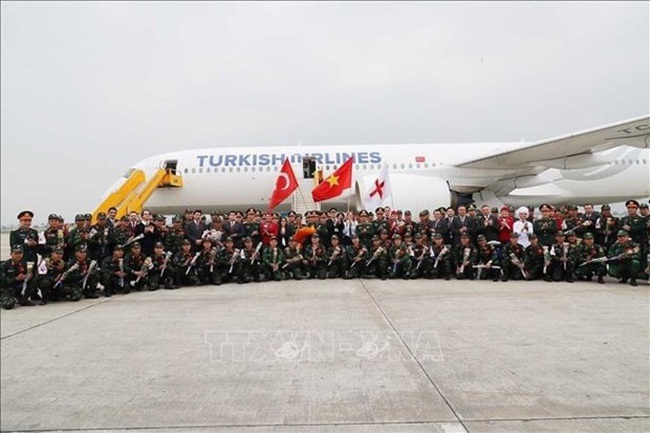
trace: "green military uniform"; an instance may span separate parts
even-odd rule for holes
[[[374,227],[371,223],[367,222],[359,222],[355,228],[355,232],[358,237],[361,244],[367,249],[371,248],[372,242],[372,238],[374,234],[378,234],[380,231],[375,231]],[[367,212],[363,209],[359,214],[359,216],[367,216]]]
[[[388,279],[394,279],[400,277],[408,280],[411,267],[411,257],[407,250],[407,248],[404,244],[394,241],[401,240],[401,236],[397,234],[393,236],[394,245],[388,250],[388,257],[390,269]]]
[[[30,306],[34,305],[28,298],[36,294],[34,278],[28,279],[28,268],[27,263],[24,259],[24,249],[19,245],[15,245],[12,249],[12,253],[23,253],[22,257],[18,255],[0,263],[0,306],[5,309],[11,309],[18,303],[25,306]],[[31,274],[32,276],[36,274],[37,270],[32,267]]]
[[[533,231],[538,237],[540,245],[545,246],[550,246],[553,244],[555,235],[558,231],[557,222],[554,218],[550,217],[543,218],[533,221]]]
[[[234,239],[231,237],[227,237],[224,242],[225,248],[221,249],[218,254],[218,262],[222,271],[222,284],[231,281],[238,277],[242,274],[241,268],[243,259],[241,250],[234,247]]]
[[[430,274],[430,269],[431,263],[428,244],[424,243],[426,237],[419,232],[415,234],[415,242],[411,247],[410,251],[412,252],[412,264],[409,277],[413,279],[421,278]]]
[[[40,289],[44,300],[53,301],[59,300],[63,296],[60,289],[61,285],[56,285],[67,269],[67,265],[63,258],[64,251],[62,247],[54,247],[51,256],[44,260],[46,271],[45,275],[40,275],[38,281],[38,286]]]
[[[346,246],[346,254],[349,264],[345,277],[347,279],[358,278],[365,273],[365,266],[368,250],[365,245],[360,242],[360,236],[354,234],[351,238],[351,245]]]
[[[606,257],[604,248],[596,243],[589,245],[584,241],[589,240],[593,240],[594,238],[593,234],[588,232],[583,235],[583,243],[577,247],[576,252],[577,257],[576,264],[575,274],[578,279],[591,280],[594,274],[598,277],[598,283],[604,283],[603,277],[607,273],[606,264],[603,262],[590,262],[596,259],[601,259]]]
[[[152,267],[149,272],[149,283],[152,290],[157,290],[161,285],[166,289],[175,289],[174,280],[175,272],[173,268],[172,258],[173,254],[170,252],[164,252],[164,246],[162,242],[157,242],[154,246],[154,253],[151,257]]]
[[[219,252],[217,248],[212,246],[212,242],[208,239],[204,239],[202,248],[196,262],[196,271],[200,284],[204,284],[221,285],[222,281],[222,274],[219,262]]]
[[[331,239],[335,244],[326,249],[326,255],[327,263],[326,267],[327,271],[327,278],[340,278],[344,277],[347,270],[347,260],[345,246],[340,245],[338,236],[333,235]]]
[[[124,263],[127,283],[130,287],[140,291],[147,287],[148,287],[148,272],[152,265],[147,263],[146,257],[140,250],[140,246],[139,242],[135,242],[130,245],[131,249],[129,253],[125,254],[125,259]],[[144,274],[140,275],[135,274],[140,272],[144,272]]]
[[[90,257],[94,260],[101,262],[105,257],[109,256],[112,250],[111,241],[112,236],[111,234],[112,230],[110,226],[104,223],[102,224],[96,224],[91,227],[87,240]],[[105,219],[105,214],[99,213],[104,216]]]
[[[254,247],[253,242],[251,238],[244,238],[244,248],[240,251],[241,255],[238,277],[238,284],[246,283],[254,281],[256,282],[260,282],[262,277],[262,267],[260,250],[256,252],[256,247]]]
[[[548,281],[560,281],[573,282],[573,274],[575,266],[576,255],[576,251],[575,247],[567,242],[564,242],[564,234],[560,232],[556,234],[556,241],[549,249],[549,254],[551,259],[548,265],[545,280]]]
[[[61,293],[72,301],[78,301],[83,296],[90,299],[99,298],[96,293],[97,285],[99,281],[98,270],[96,266],[96,262],[92,262],[86,258],[87,249],[82,244],[75,249],[76,257],[69,262],[69,273],[62,282],[62,286]],[[80,251],[85,254],[79,256]]]
[[[26,242],[31,241],[35,241],[37,244],[39,238],[38,231],[32,228],[23,229],[23,227],[10,232],[10,247],[21,246],[23,249],[23,259],[27,262],[37,262],[38,245],[31,246]]]
[[[375,235],[373,238],[373,245],[367,255],[369,257],[365,264],[362,261],[357,264],[361,269],[365,267],[365,271],[364,278],[380,278],[383,280],[387,279],[388,275],[388,250],[382,245],[379,237]],[[349,259],[354,252],[348,246],[348,257]],[[357,255],[361,249],[357,249],[356,253]],[[366,266],[361,266],[363,264]]]
[[[182,245],[186,248],[183,248],[172,257],[172,262],[174,273],[174,287],[187,286],[192,286],[199,283],[198,277],[195,268],[191,264],[196,255],[191,250],[191,244],[188,240],[184,240]]]
[[[260,240],[260,224],[254,220],[247,220],[243,222],[243,224],[246,231],[246,237],[250,237],[252,240],[254,245],[258,244]],[[250,208],[247,212],[251,211]]]
[[[300,248],[296,242],[295,242],[292,237],[289,241],[289,246],[284,249],[284,263],[281,268],[287,273],[288,273],[288,277],[300,280],[304,278],[304,275],[302,267],[302,262],[303,256],[302,256]]]
[[[508,281],[509,279],[520,280],[523,278],[527,279],[529,275],[525,266],[526,258],[525,249],[520,243],[513,244],[514,239],[518,239],[519,235],[516,233],[512,233],[511,236],[512,241],[503,247],[503,255],[501,260],[502,274],[502,281]]]
[[[82,246],[87,248],[88,244],[88,239],[90,230],[84,226],[80,224],[85,221],[85,217],[81,214],[77,214],[75,217],[75,221],[78,225],[72,228],[69,233],[68,253],[67,255],[71,257],[73,256],[75,251]]]
[[[462,239],[469,239],[469,235],[463,234],[461,237],[461,243],[455,246],[453,252],[453,257],[456,268],[456,278],[460,280],[465,279],[475,280],[475,270],[473,267],[478,261],[478,252],[476,247],[472,243],[462,244]]]
[[[109,256],[102,261],[101,268],[101,274],[100,279],[101,283],[104,287],[104,295],[107,297],[111,297],[113,293],[119,293],[117,292],[130,293],[130,287],[126,282],[125,276],[124,257]],[[121,246],[115,246],[114,250],[118,249],[122,250]]]
[[[477,268],[476,274],[479,280],[484,280],[490,278],[494,281],[498,281],[501,275],[501,270],[493,267],[494,266],[500,267],[500,264],[496,249],[492,245],[488,244],[485,235],[479,235],[477,238],[478,243],[477,252],[478,259],[477,266],[491,266],[488,268]]]
[[[326,279],[327,273],[326,248],[319,242],[313,244],[313,240],[317,240],[320,241],[320,237],[316,232],[312,236],[312,242],[307,244],[304,249],[303,256],[303,268],[307,271],[309,280],[310,279],[318,277],[320,279]]]
[[[441,233],[436,233],[432,236],[434,241],[431,246],[430,257],[431,261],[431,265],[429,277],[432,279],[443,278],[446,280],[450,280],[452,274],[453,262],[453,249],[451,245],[444,243],[444,235]]]
[[[284,259],[283,251],[277,245],[277,238],[273,235],[270,240],[275,240],[276,244],[264,249],[262,253],[262,260],[264,272],[268,277],[269,280],[280,281],[284,278],[282,266]]]
[[[618,231],[619,240],[613,244],[609,251],[608,257],[615,260],[609,260],[609,275],[615,278],[619,278],[621,283],[625,283],[629,279],[632,286],[637,286],[636,280],[641,268],[640,253],[640,249],[638,244],[627,238],[628,234],[625,230]]]
[[[538,243],[532,243],[525,249],[525,268],[529,276],[529,280],[539,279],[544,277],[545,259],[545,254],[544,247]],[[536,234],[529,235],[529,239],[531,242],[538,239]]]

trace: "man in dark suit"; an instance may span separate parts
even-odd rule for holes
[[[236,248],[242,248],[242,240],[246,235],[246,229],[244,225],[239,221],[237,221],[237,215],[235,211],[230,211],[228,215],[228,220],[223,225],[223,230],[226,237],[231,237],[235,244]]]
[[[202,219],[202,211],[198,209],[193,212],[193,219],[185,224],[184,228],[184,232],[185,238],[191,242],[193,251],[198,251],[202,246],[202,238],[204,231],[209,229],[205,222]]]
[[[159,240],[160,233],[152,220],[152,214],[148,209],[144,209],[141,214],[141,221],[135,226],[135,236],[142,234],[145,236],[140,240],[141,250],[144,255],[148,257],[153,255],[154,244]]]
[[[459,245],[461,235],[465,233],[469,236],[471,242],[473,243],[476,229],[476,220],[468,216],[466,212],[466,207],[461,205],[462,206],[458,206],[458,215],[456,215],[452,221],[451,230],[454,245]]]

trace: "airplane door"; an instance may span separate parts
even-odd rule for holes
[[[313,156],[303,156],[302,160],[303,166],[303,179],[312,179],[315,177],[316,167],[316,162]]]

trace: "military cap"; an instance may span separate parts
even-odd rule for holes
[[[443,235],[440,233],[435,233],[433,236],[434,239],[443,239]]]
[[[298,214],[294,211],[292,210],[290,211],[289,211],[287,215],[290,216],[295,216]]]
[[[136,248],[140,248],[141,246],[141,244],[140,243],[136,241],[131,244],[130,245],[131,249]]]
[[[121,217],[120,220],[120,221],[124,221],[128,222],[129,220],[128,216],[125,215]]]
[[[650,207],[649,206],[648,203],[641,203],[639,207],[642,209],[646,209]]]
[[[576,210],[579,208],[576,205],[572,204],[571,204],[567,206],[567,210]]]
[[[85,215],[84,213],[84,219],[86,220],[90,220],[92,219],[92,215],[90,213],[86,213]]]
[[[531,235],[530,233],[528,237],[530,241],[532,239],[537,239],[538,237],[535,233],[531,233]]]
[[[406,210],[404,213],[405,216],[408,216],[412,215],[412,214],[410,210]]]
[[[404,238],[412,238],[412,233],[410,231],[406,231],[404,234]]]
[[[337,212],[337,208],[333,207],[331,208],[330,208],[328,212]]]
[[[565,232],[560,230],[561,231],[558,231],[555,235],[556,237],[561,236],[563,237],[566,236]]]
[[[166,216],[161,214],[157,216],[157,220],[160,221],[166,221]]]
[[[484,235],[480,234],[477,237],[477,241],[486,241],[486,237]]]
[[[429,215],[429,211],[426,209],[423,210],[419,212],[419,216],[427,216]]]
[[[445,213],[447,209],[448,208],[443,207],[439,207],[437,210],[442,213]],[[454,208],[449,207],[452,209]]]
[[[498,208],[494,207],[491,208],[491,213],[497,213],[499,212]]]
[[[252,238],[250,237],[244,237],[243,240],[243,242],[252,242]]]
[[[625,230],[620,230],[617,232],[617,236],[627,236],[630,234]]]
[[[518,238],[520,236],[519,233],[515,232],[512,232],[510,236],[512,238]]]
[[[102,212],[101,212],[97,214],[97,218],[100,219],[106,219],[107,217],[106,213]]]
[[[19,253],[17,252],[23,253],[24,251],[24,249],[22,245],[14,245],[11,250],[12,253]]]
[[[319,234],[317,233],[313,233],[311,236],[311,238],[319,238]]]
[[[593,239],[594,237],[592,233],[591,232],[587,232],[583,235],[583,239]]]
[[[475,205],[474,204],[470,204],[467,208],[468,211],[476,210],[477,209]]]
[[[27,215],[32,218],[34,217],[34,213],[33,212],[28,210],[23,210],[25,211],[21,211],[18,215],[17,218],[20,219],[24,216]]]
[[[625,205],[626,207],[635,206],[638,208],[639,206],[639,204],[637,200],[633,200],[633,199],[631,200],[627,200],[625,203]]]
[[[336,235],[332,235],[330,239],[331,240],[335,240],[333,239],[339,240],[339,237]]]
[[[234,242],[234,239],[230,236],[229,236],[225,238],[224,242]]]
[[[48,220],[58,220],[59,218],[59,216],[58,215],[53,213],[48,216]]]
[[[188,239],[184,239],[182,243],[182,245],[191,245],[191,243]]]
[[[359,216],[368,216],[368,212],[364,209],[365,210],[361,210],[359,213]]]
[[[539,209],[541,210],[539,211],[546,210],[552,210],[551,206],[548,204],[542,204],[543,205],[540,205]]]
[[[177,215],[175,217],[174,215],[173,222],[182,222],[183,218]]]
[[[385,229],[381,229],[380,231],[380,235],[383,234],[388,234],[388,230],[384,228]]]
[[[372,241],[380,241],[382,240],[378,237],[380,236],[375,235],[372,236]]]
[[[270,240],[277,240],[277,236],[275,235],[271,235],[269,239]]]
[[[359,236],[357,234],[353,234],[351,237],[351,239],[359,239]]]
[[[578,235],[574,232],[576,231],[569,231],[565,232],[565,235],[569,237],[575,237]]]
[[[377,207],[375,210],[375,214],[379,213],[381,213],[379,212],[384,213],[384,208],[382,207]]]
[[[611,210],[611,206],[608,204],[603,204],[601,208],[601,210]]]
[[[154,244],[154,248],[164,248],[164,246],[162,242],[157,242]]]
[[[422,238],[422,234],[419,232],[417,232],[414,237],[416,239],[420,239]]]
[[[122,245],[118,244],[113,247],[113,251],[119,250],[123,250],[124,249]],[[189,244],[189,241],[188,242]]]
[[[393,235],[392,238],[392,239],[396,240],[394,239],[400,239],[401,241],[402,237],[398,234],[397,233]]]
[[[249,214],[255,214],[256,212],[256,210],[255,209],[251,207],[246,210],[246,214],[248,215]]]
[[[64,219],[62,215],[60,214],[56,215],[58,216],[59,221],[64,221]]]
[[[82,244],[78,244],[75,249],[75,252],[87,252],[87,248],[85,244],[81,243]]]
[[[83,221],[84,219],[84,215],[82,214],[78,214],[76,215],[75,216],[75,221]],[[125,218],[127,217],[122,217]],[[128,222],[128,217],[127,220]]]
[[[462,233],[460,237],[463,238],[469,238],[469,235],[465,232],[463,233]]]
[[[396,211],[392,211],[398,215],[402,215],[403,214],[402,210],[398,210],[395,212]]]
[[[59,246],[55,247],[52,251],[52,253],[62,254],[64,253],[64,249],[61,247],[57,247]]]

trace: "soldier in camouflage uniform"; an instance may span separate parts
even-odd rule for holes
[[[287,276],[296,280],[300,280],[304,278],[304,273],[302,267],[302,261],[303,257],[301,251],[300,244],[297,243],[293,237],[288,240],[289,244],[284,251],[284,259],[285,263],[282,265],[282,269],[289,275]]]
[[[419,232],[415,233],[415,241],[409,251],[413,253],[412,260],[412,264],[409,278],[415,279],[430,275],[430,268],[431,264],[429,250],[429,246],[426,241],[426,237]]]
[[[107,257],[102,261],[101,268],[101,275],[100,277],[101,283],[104,287],[104,297],[111,297],[112,294],[120,292],[125,294],[130,292],[130,287],[126,281],[126,275],[124,261],[124,248],[120,245],[115,245],[113,248],[113,252],[112,256]]]
[[[378,278],[385,280],[388,278],[388,250],[383,246],[380,238],[376,234],[372,239],[373,243],[372,248],[366,253],[361,254],[361,258],[355,267],[366,268],[363,277],[371,279]],[[352,252],[348,246],[348,258],[350,261]],[[364,256],[369,258],[364,262],[362,261]],[[362,250],[358,250],[357,255],[362,252]]]
[[[284,256],[282,250],[278,246],[278,241],[276,236],[271,236],[269,243],[269,247],[264,249],[262,253],[262,259],[263,273],[267,276],[268,280],[280,281],[283,279],[284,275],[282,268],[282,264],[284,260]]]
[[[622,218],[620,222],[620,228],[628,232],[631,239],[639,248],[639,258],[641,269],[645,268],[647,264],[648,232],[649,232],[647,216],[645,216],[638,214],[639,203],[635,200],[629,200],[625,203],[628,213],[628,215]],[[646,210],[643,211],[648,215]]]
[[[181,250],[172,257],[172,261],[174,273],[174,287],[177,288],[181,286],[191,286],[199,284],[199,280],[195,269],[192,265],[192,261],[195,260],[195,255],[192,251],[192,243],[186,239],[181,243]]]
[[[545,257],[544,246],[540,245],[538,237],[535,233],[531,233],[529,236],[530,245],[525,249],[525,268],[529,276],[528,280],[536,280],[544,277]]]
[[[432,223],[429,217],[430,217],[429,210],[425,209],[419,212],[419,220],[414,226],[414,232],[419,233],[428,240],[431,239],[432,229]]]
[[[172,227],[168,231],[164,240],[165,250],[172,252],[173,255],[177,254],[181,249],[183,242],[184,238],[184,232],[182,226],[182,218],[177,216],[173,218]]]
[[[388,278],[391,279],[395,279],[400,277],[408,280],[411,267],[411,258],[407,250],[406,246],[402,243],[402,239],[400,235],[397,234],[393,236],[393,246],[389,249],[388,254],[389,265],[390,267]]]
[[[200,284],[204,285],[208,284],[217,285],[221,285],[222,281],[222,271],[219,264],[219,252],[217,247],[213,245],[212,239],[206,236],[203,241],[199,256],[196,263],[196,270]]]
[[[253,244],[256,245],[261,241],[260,232],[260,223],[256,219],[256,212],[254,208],[250,208],[246,210],[246,219],[243,223],[246,231],[246,237],[250,237],[253,241]]]
[[[311,242],[305,246],[303,254],[303,268],[307,271],[309,279],[317,278],[321,279],[325,279],[327,275],[327,270],[326,251],[324,246],[320,242],[320,236],[315,232],[311,237]]]
[[[379,207],[375,210],[375,218],[372,222],[372,234],[379,233],[383,230],[390,231],[390,226],[389,222],[385,217],[385,212],[383,208]],[[360,235],[360,240],[363,244],[363,238],[362,240]],[[367,248],[370,246],[364,244]]]
[[[326,250],[327,268],[327,278],[340,278],[344,277],[347,270],[347,260],[345,248],[340,243],[338,235],[333,235],[330,239],[331,246]]]
[[[33,278],[26,283],[25,282],[28,278],[27,263],[24,259],[24,248],[20,245],[13,245],[11,252],[11,258],[5,261],[0,264],[0,306],[5,309],[11,309],[17,304],[25,306],[33,306],[34,304],[28,297],[35,295],[35,283]],[[37,269],[32,269],[33,276]]]
[[[238,283],[260,282],[262,277],[261,268],[261,255],[259,250],[253,244],[253,240],[249,237],[245,237],[243,241],[243,247],[241,251],[241,257],[238,276]]]
[[[61,293],[66,296],[72,301],[79,301],[83,295],[89,299],[95,299],[100,296],[96,293],[99,279],[97,267],[88,259],[87,250],[84,244],[78,244],[75,250],[75,257],[70,262],[68,268],[70,271],[65,279],[63,280]],[[73,270],[70,270],[73,266],[77,268]]]
[[[163,243],[159,241],[154,244],[154,251],[151,257],[152,267],[149,272],[149,278],[150,290],[158,290],[162,284],[165,289],[174,289],[173,281],[175,273],[173,269],[172,258],[172,252],[165,252]]]
[[[542,213],[542,217],[533,222],[533,231],[538,237],[540,245],[549,247],[553,244],[555,235],[558,231],[557,221],[553,217],[552,208],[547,204],[540,205],[540,210]]]
[[[38,249],[39,248],[38,241],[39,238],[37,230],[31,228],[32,222],[34,215],[32,211],[23,211],[18,214],[18,217],[20,224],[19,228],[10,232],[10,247],[21,246],[23,249],[23,257],[26,262],[36,262]]]
[[[368,212],[365,210],[361,210],[359,213],[359,221],[355,229],[355,232],[359,239],[359,242],[367,249],[371,248],[372,242],[372,238],[375,233],[373,226],[368,220]]]
[[[65,248],[66,240],[65,232],[62,225],[62,221],[58,214],[49,214],[48,221],[49,227],[43,233],[45,240],[45,245],[40,250],[41,255],[44,257],[49,257],[54,249],[59,248]]]
[[[640,249],[638,244],[631,239],[628,232],[624,230],[620,230],[617,234],[617,240],[610,249],[608,255],[610,259],[609,271],[608,272],[610,276],[620,279],[619,283],[626,283],[629,278],[631,286],[637,286],[637,276],[641,269],[640,254]]]
[[[574,282],[573,275],[575,267],[575,259],[576,255],[575,248],[567,242],[565,242],[565,234],[561,231],[555,234],[555,243],[550,247],[549,252],[551,260],[548,265],[545,280],[549,282],[553,281],[557,282],[563,280],[570,283]]]
[[[85,218],[83,214],[77,214],[75,217],[75,227],[70,230],[69,235],[69,239],[67,255],[71,258],[74,257],[76,250],[81,246],[87,247],[88,243],[89,231],[85,226]]]
[[[106,224],[107,218],[106,213],[100,212],[97,216],[97,223],[91,227],[87,241],[90,258],[100,263],[111,253],[112,247],[110,243],[112,237],[110,225]]]
[[[515,280],[528,279],[528,273],[525,267],[526,258],[525,249],[518,241],[520,235],[514,231],[510,236],[510,242],[503,247],[503,256],[501,260],[502,274],[502,281],[507,281],[511,279]]]
[[[494,282],[498,281],[501,275],[501,270],[493,267],[494,266],[501,266],[497,254],[497,250],[491,245],[487,243],[487,238],[483,235],[479,235],[477,238],[478,246],[477,251],[478,259],[477,266],[485,266],[482,268],[477,268],[477,276],[479,280],[483,280],[491,278]]]
[[[52,301],[57,301],[62,297],[59,288],[61,286],[54,287],[59,279],[67,269],[67,263],[63,260],[64,250],[60,247],[54,247],[50,256],[44,260],[44,264],[47,271],[45,274],[40,276],[38,280],[38,286],[41,291],[43,300]]]
[[[142,252],[140,243],[136,241],[130,245],[130,251],[126,254],[124,263],[127,283],[132,288],[138,291],[141,291],[148,287],[148,273],[151,266],[146,263],[148,263],[147,258]]]
[[[586,232],[583,236],[583,242],[577,247],[576,254],[577,257],[575,273],[576,277],[580,280],[584,280],[591,281],[594,274],[598,277],[598,283],[604,284],[604,280],[603,278],[607,272],[606,264],[603,262],[598,262],[590,263],[592,260],[606,257],[603,247],[594,243],[594,237],[592,233]]]
[[[471,243],[469,234],[463,233],[460,237],[460,243],[454,247],[453,254],[453,260],[456,267],[455,275],[458,280],[468,279],[473,280],[475,279],[475,269],[472,267],[478,262],[478,252],[476,247]]]
[[[431,264],[428,279],[444,278],[446,280],[450,280],[452,274],[453,264],[453,249],[451,245],[444,243],[444,235],[441,233],[435,233],[433,236],[433,242],[431,246],[430,257]]]
[[[235,247],[235,243],[233,237],[227,237],[224,242],[224,248],[219,253],[219,263],[222,269],[222,283],[233,281],[241,274],[242,259],[241,254],[241,250]]]
[[[111,242],[112,245],[119,245],[123,246],[127,242],[131,236],[129,225],[129,220],[127,216],[123,216],[119,221],[113,228],[111,234],[112,237]]]

